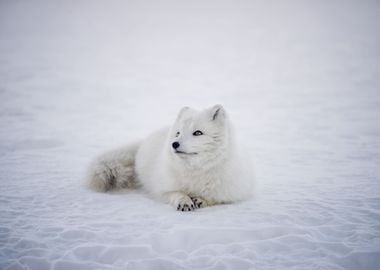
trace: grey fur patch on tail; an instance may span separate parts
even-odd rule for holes
[[[137,186],[134,170],[135,157],[139,144],[138,143],[107,152],[96,159],[92,162],[89,168],[86,180],[86,185],[92,189],[101,192],[105,192],[113,189],[134,188]]]

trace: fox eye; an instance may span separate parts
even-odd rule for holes
[[[203,135],[203,132],[202,132],[198,130],[193,133],[194,136],[198,136]]]
[[[176,136],[177,138],[180,134],[179,130],[176,134]]]

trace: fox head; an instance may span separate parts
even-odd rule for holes
[[[220,105],[216,105],[212,107],[201,111],[185,107],[181,109],[173,126],[170,132],[169,148],[174,159],[192,166],[197,166],[206,167],[218,161],[223,155],[227,148],[229,136],[229,128],[227,116],[224,108]]]

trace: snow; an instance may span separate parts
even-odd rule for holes
[[[380,264],[380,52],[380,6],[378,1],[133,1],[16,1],[0,1],[0,269],[335,269],[377,269]],[[152,200],[139,190],[105,194],[92,192],[81,185],[86,167],[92,158],[103,151],[145,136],[156,129],[171,123],[182,106],[206,107],[221,102],[230,114],[246,148],[253,154],[258,183],[257,198],[240,204],[222,205],[183,213]]]

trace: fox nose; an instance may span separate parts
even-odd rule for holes
[[[176,149],[181,145],[177,142],[173,142],[172,145],[173,148]]]

